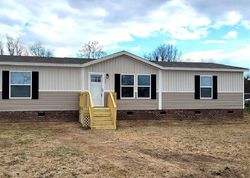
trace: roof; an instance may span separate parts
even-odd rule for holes
[[[107,60],[113,59],[120,56],[125,55],[130,57],[134,59],[142,62],[157,68],[164,70],[201,70],[201,69],[205,71],[247,71],[250,69],[238,67],[220,64],[213,63],[193,62],[169,62],[163,61],[159,62],[155,61],[150,61],[143,58],[139,56],[133,54],[126,51],[121,51],[104,57],[100,59],[92,61],[88,63],[83,64],[84,67],[87,66],[93,65]]]
[[[228,65],[213,63],[197,62],[174,62],[158,61],[150,61],[152,62],[159,65],[163,67],[178,68],[207,68],[212,69],[216,68],[217,69],[238,69],[247,70],[249,69],[238,67]]]
[[[76,58],[69,58],[51,57],[47,57],[25,56],[14,56],[0,55],[0,64],[8,65],[12,65],[43,66],[50,66],[73,67],[84,67],[96,64],[104,61],[113,59],[118,57],[124,55],[128,56],[134,59],[147,64],[153,67],[164,70],[201,70],[201,69],[205,71],[248,71],[249,69],[238,67],[221,64],[212,63],[194,62],[176,62],[154,61],[150,61],[143,58],[139,56],[133,54],[126,51],[119,51],[121,52],[114,53],[97,60],[96,59]]]
[[[83,64],[94,60],[96,59],[78,58],[70,58],[50,57],[46,57],[28,56],[14,56],[0,55],[0,62],[14,62],[31,63],[40,63],[57,64]]]

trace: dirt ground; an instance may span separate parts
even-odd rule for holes
[[[118,130],[83,130],[78,123],[55,122],[25,123],[0,123],[0,177],[113,177],[184,177],[188,178],[197,177],[250,177],[250,116],[246,116],[244,120],[226,121],[118,121]]]

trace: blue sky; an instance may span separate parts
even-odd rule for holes
[[[19,0],[13,1],[5,0],[1,0],[0,5],[1,9],[0,14],[0,40],[4,42],[5,35],[8,34],[14,37],[20,37],[22,43],[28,46],[37,41],[42,42],[46,47],[54,49],[55,55],[61,57],[69,56],[74,57],[85,42],[96,40],[103,44],[108,53],[126,50],[141,56],[151,51],[160,44],[172,44],[182,51],[182,61],[210,61],[228,64],[250,68],[250,12],[248,9],[250,6],[250,0],[224,0],[216,1],[194,0],[141,0],[135,1],[123,0],[119,1],[111,0],[105,0],[101,1],[95,0],[90,1],[76,0],[56,0],[52,1],[48,0],[40,1],[31,0],[23,1]]]

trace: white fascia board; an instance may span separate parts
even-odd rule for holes
[[[222,72],[220,71],[225,72],[245,72],[249,70],[245,69],[229,69],[213,68],[180,68],[176,67],[174,68],[168,67],[166,67],[162,70],[167,70],[182,71],[205,71]]]

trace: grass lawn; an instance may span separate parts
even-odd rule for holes
[[[110,130],[83,130],[78,123],[57,123],[53,122],[35,123],[0,123],[0,177],[191,177],[250,177],[250,115],[246,115],[245,120],[225,121],[118,121],[118,130],[114,131]]]

